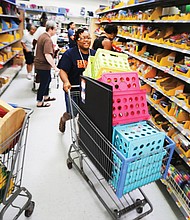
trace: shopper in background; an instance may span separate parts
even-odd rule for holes
[[[46,30],[46,28],[47,16],[45,12],[43,12],[40,19],[40,25],[37,29],[34,35],[33,46],[35,49],[36,52],[36,46],[38,39],[42,33],[43,34]]]
[[[73,48],[67,50],[62,56],[58,64],[58,68],[60,69],[60,77],[63,82],[63,88],[65,92],[66,111],[60,119],[59,128],[59,130],[63,133],[65,130],[65,122],[71,118],[70,112],[70,109],[68,97],[68,90],[71,89],[72,84],[73,85],[79,85],[80,83],[80,77],[87,66],[88,62],[88,57],[90,56],[94,56],[95,54],[95,50],[90,49],[91,42],[91,38],[89,32],[85,29],[83,29],[79,28],[75,33],[75,40],[77,45]],[[72,88],[72,90],[76,89]]]
[[[30,23],[30,19],[29,18],[25,18],[26,24],[26,29],[29,33],[30,29],[30,28],[32,24]]]
[[[23,45],[23,50],[25,58],[27,71],[27,79],[31,80],[32,78],[32,73],[34,60],[33,47],[33,38],[34,38],[33,36],[36,30],[36,27],[33,25],[31,25],[28,33],[25,33],[21,41],[22,47]]]
[[[77,45],[76,44],[74,37],[75,38],[74,36],[75,34],[75,23],[74,22],[70,22],[68,25],[68,29],[67,27],[68,32],[69,46],[69,48],[71,48]]]
[[[100,37],[96,38],[93,44],[92,48],[95,50],[98,50],[96,49],[100,48],[108,50],[112,50],[112,42],[113,40],[116,36],[118,32],[118,29],[116,25],[112,24],[109,24],[105,26],[104,31],[101,35]]]
[[[51,69],[52,67],[55,71],[59,71],[59,70],[56,66],[54,60],[54,52],[53,43],[51,39],[52,36],[56,34],[57,27],[56,23],[53,21],[47,21],[46,24],[46,32],[40,35],[38,39],[37,44],[36,55],[34,61],[35,68],[40,78],[40,83],[39,88],[37,92],[37,107],[48,107],[51,105],[48,103],[44,103],[44,102],[57,100],[54,98],[50,98],[49,95],[49,87],[51,80]]]
[[[47,16],[45,12],[43,12],[40,19],[40,25],[37,29],[34,35],[33,45],[34,51],[34,58],[36,55],[36,47],[37,41],[40,35],[44,33],[45,33],[46,29],[46,28]],[[35,69],[35,73],[34,80],[35,78],[34,82],[36,83],[39,83],[40,81],[39,75],[36,71]],[[37,91],[36,89],[33,90]]]

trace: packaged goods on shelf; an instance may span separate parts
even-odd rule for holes
[[[8,180],[10,174],[10,170],[9,172],[6,167],[0,162],[0,181],[1,179],[0,184],[0,203],[1,203],[4,197],[6,188],[6,184]],[[6,197],[8,197],[14,189],[14,183],[12,177],[10,183],[10,184]]]
[[[172,139],[175,141],[176,145],[184,155],[188,158],[190,158],[190,141],[186,139],[183,135],[178,132],[176,132],[172,135]]]
[[[3,84],[5,84],[9,82],[9,77],[7,76],[0,76],[0,82]]]
[[[13,41],[14,41],[14,35],[10,34],[6,34],[8,33],[4,34],[1,34],[0,37],[0,42],[5,43],[9,43]]]

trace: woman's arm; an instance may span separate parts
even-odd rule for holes
[[[22,46],[25,51],[28,52],[29,52],[28,48],[27,48],[25,43],[21,41]]]
[[[104,49],[108,50],[112,50],[112,43],[109,39],[105,39],[102,41],[102,45]]]
[[[69,89],[71,89],[71,85],[69,81],[68,76],[66,72],[63,70],[61,68],[59,74],[61,79],[63,83],[63,90],[64,88],[65,92],[68,92]]]
[[[59,71],[59,69],[57,68],[53,58],[51,54],[45,54],[45,57],[47,61],[52,67],[55,71]]]

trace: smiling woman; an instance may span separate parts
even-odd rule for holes
[[[91,38],[89,32],[85,29],[79,28],[75,33],[75,40],[77,44],[78,45],[74,47],[67,50],[62,56],[62,57],[59,62],[58,67],[60,70],[60,77],[63,82],[63,88],[65,92],[66,112],[63,115],[60,120],[59,129],[62,133],[65,132],[65,127],[66,121],[70,119],[70,109],[69,105],[68,94],[67,93],[70,88],[71,90],[71,85],[79,85],[80,83],[80,77],[87,66],[89,55],[93,56],[95,55],[95,51],[91,49],[90,48],[91,42]]]

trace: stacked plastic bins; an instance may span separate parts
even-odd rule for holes
[[[124,61],[124,57],[125,55],[103,50],[99,50],[91,63],[91,71],[93,69],[93,74],[91,77],[112,86],[113,90],[112,122],[113,126],[113,132],[112,143],[116,149],[113,153],[113,161],[114,165],[112,169],[112,177],[109,182],[116,193],[117,197],[120,198],[125,194],[135,189],[152,182],[158,179],[166,177],[169,166],[174,149],[175,146],[173,141],[166,136],[165,133],[159,131],[150,125],[148,121],[149,116],[146,98],[146,91],[140,89],[140,84],[137,72],[131,72],[127,62]],[[88,71],[88,77],[89,75],[89,69]]]

